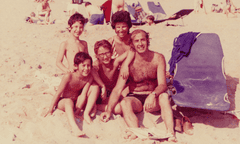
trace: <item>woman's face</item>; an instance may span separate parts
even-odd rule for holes
[[[129,30],[129,28],[126,22],[117,22],[115,26],[115,33],[116,33],[118,37],[122,38],[126,36],[128,34]]]

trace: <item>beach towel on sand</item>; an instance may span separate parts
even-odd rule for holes
[[[173,95],[172,97],[176,105],[184,107],[198,108],[203,109],[213,110],[224,111],[228,110],[230,106],[230,102],[228,101],[226,81],[224,72],[223,61],[224,56],[220,40],[217,34],[211,33],[206,33],[200,35],[192,46],[191,51],[188,57],[184,57],[178,62],[176,67],[174,76],[173,85],[176,89],[176,95]]]

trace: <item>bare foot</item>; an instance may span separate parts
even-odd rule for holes
[[[91,124],[93,122],[91,118],[88,114],[84,114],[84,121],[88,123],[89,124]]]
[[[167,133],[167,136],[169,136],[168,141],[169,142],[177,142],[177,139],[174,133]]]
[[[72,134],[77,137],[80,137],[85,136],[85,133],[78,128],[74,129],[72,129]]]
[[[96,115],[97,109],[97,105],[95,104],[90,114],[90,117],[94,117]]]
[[[126,132],[124,136],[124,140],[125,139],[133,140],[137,138],[137,136],[132,132],[128,130],[124,131]]]

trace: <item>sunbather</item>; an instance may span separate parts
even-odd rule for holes
[[[44,21],[46,24],[50,24],[50,20],[51,22],[50,17],[51,10],[48,2],[50,0],[43,0],[37,7],[37,18],[41,18],[43,15],[45,17]]]

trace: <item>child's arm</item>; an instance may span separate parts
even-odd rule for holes
[[[57,105],[57,103],[61,95],[66,87],[68,83],[71,78],[71,74],[69,73],[65,75],[64,75],[60,84],[56,93],[53,97],[51,104],[50,104],[48,112],[46,113],[44,117],[45,117],[49,114],[52,114],[56,105]]]
[[[93,70],[92,68],[91,73],[93,77],[93,78],[101,88],[101,97],[103,100],[106,99],[106,95],[107,97],[106,92],[106,88],[104,84],[98,74],[96,70],[94,68]]]
[[[62,61],[63,61],[66,51],[66,42],[62,42],[59,49],[57,58],[56,63],[57,67],[59,68],[65,73],[71,72],[67,67],[63,65]]]
[[[135,52],[132,50],[128,50],[130,51],[126,52],[120,56],[115,59],[117,60],[115,60],[117,65],[120,65],[121,62],[123,62],[121,68],[122,70],[120,71],[120,75],[123,76],[123,79],[127,79],[129,75],[129,65],[134,58],[135,56]]]

